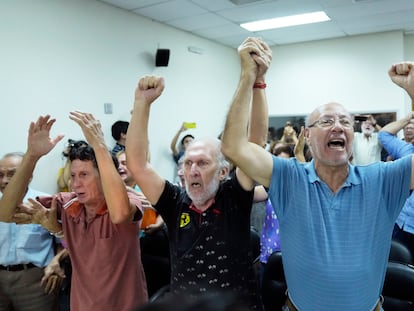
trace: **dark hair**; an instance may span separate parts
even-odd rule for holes
[[[70,150],[74,147],[77,148],[83,145],[88,145],[86,141],[80,140],[76,141],[72,139],[68,139],[68,144],[66,148],[62,153],[63,156],[65,157],[69,157]]]
[[[294,157],[294,153],[291,146],[286,144],[280,144],[276,146],[270,151],[276,156],[277,156],[282,153],[286,153],[287,154],[291,157]]]
[[[72,141],[68,148],[68,157],[70,161],[72,161],[77,159],[83,161],[92,161],[94,167],[98,169],[98,167],[95,154],[93,148],[90,147],[89,144],[82,140],[78,140],[80,141]],[[119,163],[117,159],[114,155],[111,155],[114,164],[117,169],[119,165]],[[107,153],[110,153],[109,149]]]
[[[111,133],[114,140],[118,141],[121,137],[121,135],[122,133],[126,134],[128,129],[129,123],[130,122],[124,121],[119,121],[121,120],[114,122],[111,128]]]
[[[190,134],[188,134],[184,136],[183,137],[181,140],[181,145],[185,144],[184,143],[184,140],[188,137],[192,137],[190,138],[194,139],[194,136]]]

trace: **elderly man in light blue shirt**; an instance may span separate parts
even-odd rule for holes
[[[17,310],[54,310],[57,299],[57,292],[47,293],[40,283],[43,276],[43,270],[49,263],[54,255],[54,245],[53,236],[41,226],[36,224],[32,224],[18,225],[14,223],[4,222],[0,222],[0,311]],[[17,153],[8,153],[0,161],[0,189],[2,194],[8,184],[8,182],[18,168],[23,158],[23,154]],[[28,187],[23,202],[29,198],[33,198],[46,194]]]
[[[28,188],[36,164],[40,157],[49,152],[64,136],[60,135],[50,140],[49,133],[55,121],[48,115],[39,117],[36,122],[31,122],[29,129],[27,151],[24,155],[20,153],[11,153],[4,156],[0,161],[0,188],[2,195],[0,199],[0,311],[18,310],[23,311],[47,311],[56,309],[57,297],[56,287],[59,283],[56,275],[45,278],[45,288],[40,284],[44,274],[44,268],[54,256],[53,237],[39,225],[17,225],[12,221],[17,205],[29,198],[33,198],[44,193]]]
[[[239,83],[228,114],[222,140],[222,152],[244,173],[258,183],[269,189],[269,197],[279,219],[284,268],[288,290],[287,310],[314,311],[346,311],[353,310],[364,311],[381,310],[381,294],[387,266],[394,224],[414,184],[414,156],[408,156],[393,162],[377,162],[368,166],[354,166],[349,163],[354,135],[353,118],[342,105],[332,102],[318,107],[310,113],[306,121],[305,138],[312,152],[313,160],[305,165],[293,159],[288,160],[275,157],[258,146],[248,142],[246,131],[248,125],[255,73],[261,54],[260,43],[249,38],[251,50],[239,51],[242,67]],[[414,102],[414,62],[391,65],[389,72],[392,81],[406,90]]]
[[[379,139],[381,143],[393,159],[397,159],[409,155],[414,154],[414,146],[411,142],[407,142],[397,137],[396,134],[402,129],[412,125],[414,113],[410,113],[409,115],[399,120],[389,123],[379,132]],[[393,238],[398,239],[410,249],[413,256],[414,254],[414,194],[413,192],[406,201],[402,210],[398,218],[397,218],[393,234]]]

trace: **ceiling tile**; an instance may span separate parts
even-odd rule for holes
[[[225,26],[230,24],[229,21],[213,13],[206,13],[208,14],[197,15],[178,19],[169,21],[168,24],[172,26],[190,31],[201,29],[212,28],[218,26]]]
[[[215,12],[220,10],[232,8],[236,7],[237,6],[228,0],[192,0],[190,1],[194,3],[205,9],[211,12]]]
[[[100,0],[102,1],[127,10],[134,10],[140,8],[165,2],[170,1],[168,0]]]
[[[140,9],[134,11],[134,12],[145,16],[163,22],[189,16],[202,14],[207,12],[203,9],[196,5],[188,1],[184,0],[177,0],[175,1],[170,1],[150,6]]]
[[[352,35],[376,32],[401,30],[412,33],[414,29],[414,0],[368,0],[357,2],[349,0],[258,0],[252,3],[237,5],[228,0],[101,0],[102,2],[128,10],[151,19],[214,41],[231,47],[238,46],[246,36],[262,35],[266,40],[280,44],[285,44]],[[240,27],[239,23],[315,11],[324,10],[333,21],[323,23],[299,26],[283,29],[252,33]]]
[[[209,38],[217,38],[234,35],[242,35],[245,37],[250,36],[253,34],[252,33],[237,25],[231,24],[227,24],[229,25],[226,25],[215,27],[204,29],[202,29],[194,31],[195,33],[200,35],[201,36]]]

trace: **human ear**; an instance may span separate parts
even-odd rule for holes
[[[228,167],[224,167],[220,169],[219,174],[219,180],[221,181],[225,180],[228,176],[229,172],[229,168]]]

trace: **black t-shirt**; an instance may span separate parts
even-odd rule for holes
[[[233,292],[240,296],[252,310],[262,310],[256,277],[253,268],[253,258],[250,247],[250,212],[252,207],[253,191],[244,191],[235,177],[222,183],[215,197],[215,201],[206,211],[202,212],[191,207],[191,200],[183,189],[166,181],[165,188],[158,202],[154,207],[162,216],[167,226],[169,235],[171,259],[171,291],[176,294],[185,293],[196,296],[206,292],[212,294],[227,291]]]

